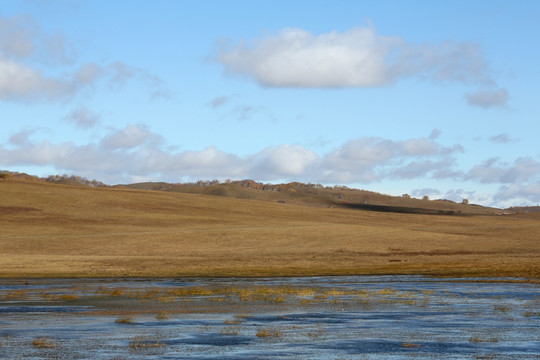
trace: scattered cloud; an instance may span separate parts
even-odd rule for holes
[[[37,71],[25,65],[14,62],[10,60],[0,59],[0,99],[13,101],[22,100],[42,100],[40,99],[52,100],[72,94],[70,90],[75,86],[74,80],[52,78],[44,75],[41,71]]]
[[[21,147],[29,143],[30,141],[30,135],[35,131],[29,130],[25,130],[14,134],[10,136],[9,140],[9,144]]]
[[[427,138],[418,138],[401,141],[396,141],[380,138],[368,137],[348,141],[340,147],[332,151],[324,157],[324,170],[328,181],[347,182],[353,182],[357,181],[368,182],[376,181],[385,177],[398,178],[402,179],[423,176],[452,163],[451,155],[456,152],[463,152],[463,148],[459,145],[447,147]]]
[[[456,202],[461,202],[466,198],[470,204],[481,204],[489,206],[494,204],[493,195],[487,194],[479,193],[475,191],[469,191],[462,189],[453,189],[442,191],[438,189],[430,188],[424,188],[422,189],[415,189],[411,191],[411,195],[416,198],[423,198],[423,196],[428,196],[431,200],[439,199],[448,200]]]
[[[499,203],[505,203],[509,206],[518,205],[523,205],[540,204],[540,180],[535,182],[526,184],[514,184],[503,186],[499,189],[498,193],[495,195],[494,200]]]
[[[71,123],[80,128],[86,129],[93,128],[100,120],[100,115],[90,110],[84,106],[80,106],[74,110],[65,117],[65,120]]]
[[[0,53],[4,59],[19,60],[30,60],[48,65],[69,64],[74,63],[77,57],[74,47],[59,33],[49,34],[43,31],[37,22],[30,17],[21,15],[9,17],[4,17],[0,15]]]
[[[298,145],[282,145],[274,148],[266,148],[254,156],[251,160],[253,170],[252,174],[258,174],[261,176],[272,179],[289,178],[300,177],[307,178],[311,172],[310,169],[317,168],[321,161],[320,157],[315,153]]]
[[[419,198],[423,198],[421,197],[427,196],[431,198],[437,198],[441,193],[442,192],[437,189],[431,188],[424,188],[420,189],[413,189],[410,194],[412,197]]]
[[[438,129],[433,129],[428,138],[430,140],[435,140],[440,136],[442,132]]]
[[[272,121],[275,121],[273,114],[267,107],[259,105],[247,105],[234,101],[234,96],[219,96],[211,100],[207,105],[208,106],[217,111],[219,110],[222,114],[227,113],[231,117],[241,122],[251,120],[256,117],[265,116]]]
[[[502,133],[497,135],[496,135],[489,138],[490,141],[494,143],[506,144],[515,142],[518,140],[513,138],[508,134],[506,133]]]
[[[465,175],[465,180],[471,180],[478,181],[482,183],[500,183],[505,184],[514,183],[530,179],[540,175],[540,163],[532,158],[528,157],[520,157],[512,163],[503,162],[498,158],[492,158],[485,161],[482,164],[476,165]]]
[[[506,89],[502,88],[493,88],[486,90],[481,90],[474,93],[468,93],[464,95],[469,105],[483,108],[502,107],[507,107],[507,103],[509,99],[509,95]]]
[[[163,138],[143,125],[129,125],[120,129],[112,129],[97,142],[84,145],[76,145],[70,142],[59,144],[30,142],[28,131],[13,135],[10,140],[10,148],[0,148],[0,165],[48,165],[67,171],[83,171],[82,164],[89,169],[85,172],[97,172],[92,177],[100,177],[107,181],[113,174],[129,174],[133,176],[144,176],[157,173],[162,178],[180,177],[188,175],[192,177],[246,177],[266,181],[281,179],[340,183],[371,182],[387,178],[398,178],[405,179],[428,175],[445,166],[453,166],[452,153],[463,151],[460,146],[447,147],[432,140],[421,138],[395,141],[379,138],[361,138],[350,141],[322,156],[300,145],[284,145],[266,148],[256,153],[242,157],[221,151],[214,147],[198,151],[175,152],[165,147]],[[84,110],[73,114],[73,121],[79,121],[87,115]]]
[[[105,137],[101,140],[100,144],[103,148],[110,149],[131,149],[136,148],[142,145],[150,145],[154,147],[162,144],[163,139],[160,135],[153,133],[144,125],[129,125],[124,128],[119,130],[116,130]]]
[[[471,202],[496,205],[520,201],[537,201],[540,197],[540,162],[532,158],[521,157],[512,162],[505,162],[498,158],[492,158],[472,167],[468,172],[459,171],[455,155],[464,151],[460,145],[447,146],[427,137],[397,141],[381,138],[366,137],[351,140],[325,154],[320,155],[302,146],[286,144],[267,148],[253,154],[242,156],[222,151],[213,146],[200,150],[177,151],[166,146],[162,137],[143,125],[128,125],[120,129],[111,129],[97,142],[80,145],[69,142],[54,144],[47,141],[36,142],[31,139],[34,131],[28,130],[13,134],[5,146],[0,145],[0,167],[35,166],[45,166],[91,178],[96,178],[109,183],[131,182],[135,179],[157,179],[169,181],[181,181],[203,179],[249,178],[259,181],[300,181],[333,184],[364,184],[390,180],[431,179],[435,181],[450,179],[503,185],[495,196],[460,190],[442,192],[436,189],[415,189],[410,194],[416,197],[427,196],[458,201],[468,198]]]
[[[244,121],[249,120],[254,117],[254,115],[258,113],[265,112],[266,110],[267,109],[261,106],[248,106],[238,105],[240,106],[236,106],[232,111],[232,114],[240,121]]]
[[[441,177],[441,171],[455,167],[455,160],[452,158],[444,158],[441,160],[436,161],[428,160],[412,161],[404,165],[395,167],[388,171],[385,177],[400,179],[412,179],[430,176],[436,178]]]
[[[419,44],[411,43],[400,37],[379,35],[372,26],[366,27],[356,27],[344,32],[333,31],[328,33],[314,34],[300,28],[285,28],[276,35],[256,40],[251,43],[242,41],[233,45],[222,43],[215,59],[222,64],[225,73],[243,76],[254,80],[262,86],[271,87],[316,88],[375,87],[390,85],[402,79],[411,77],[439,82],[455,82],[485,86],[489,90],[467,95],[468,102],[474,106],[490,107],[504,105],[509,97],[506,89],[493,90],[495,83],[489,74],[488,68],[479,44],[448,41],[437,44]]]
[[[105,69],[109,75],[108,85],[114,88],[124,86],[126,82],[132,79],[139,79],[148,85],[151,90],[151,98],[155,99],[158,98],[168,99],[173,96],[163,80],[144,69],[132,66],[122,62],[116,61],[107,65]]]
[[[136,77],[147,84],[152,97],[169,97],[169,92],[164,82],[156,76],[144,70],[117,61],[102,65],[91,62],[75,66],[77,58],[74,48],[59,33],[51,34],[44,32],[36,21],[29,17],[17,16],[7,18],[0,15],[0,100],[33,102],[38,101],[54,101],[74,97],[83,90],[95,88],[99,81],[104,81],[112,87],[124,85],[126,81]]]
[[[221,96],[214,98],[208,105],[214,109],[216,109],[224,105],[230,101],[230,99],[226,96]]]

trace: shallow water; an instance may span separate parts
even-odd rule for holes
[[[540,359],[540,285],[520,282],[516,279],[440,279],[416,276],[260,278],[118,279],[72,279],[0,280],[0,357],[8,359],[43,359],[52,358],[75,359],[276,359],[400,359],[404,358],[467,359]]]

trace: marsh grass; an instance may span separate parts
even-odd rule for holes
[[[232,326],[230,327],[226,327],[226,328],[221,330],[220,333],[220,335],[232,336],[236,336],[239,334],[240,328],[237,326]]]
[[[12,299],[16,298],[21,299],[27,297],[27,294],[25,290],[14,290],[16,291],[12,291],[5,294],[4,297],[7,299]]]
[[[55,342],[51,339],[46,337],[38,337],[33,340],[32,345],[37,348],[55,348],[56,346]]]
[[[135,337],[131,343],[130,341],[129,347],[135,349],[153,348],[157,348],[166,347],[166,344],[158,341],[159,340],[148,340],[141,337]]]
[[[401,346],[404,348],[417,348],[422,347],[422,345],[414,343],[403,343]]]
[[[162,296],[157,298],[157,301],[163,303],[174,303],[176,301],[175,297],[171,296]]]
[[[499,312],[505,313],[509,311],[510,309],[510,307],[505,305],[496,305],[493,307],[494,311]]]
[[[350,302],[363,304],[369,307],[370,303],[389,304],[401,304],[409,306],[427,306],[430,296],[416,292],[399,291],[392,288],[385,288],[377,290],[354,290],[335,288],[325,289],[301,286],[297,287],[293,286],[190,286],[164,290],[153,289],[148,291],[144,295],[138,294],[137,298],[152,299],[160,302],[191,301],[201,298],[214,302],[260,302],[274,304],[284,303],[288,301],[297,302],[304,305],[326,302],[335,305],[344,305]],[[428,290],[427,294],[432,294]]]
[[[159,313],[154,317],[158,320],[168,320],[169,318],[169,314],[165,313],[166,312],[162,312],[160,313]]]
[[[236,299],[243,302],[247,302],[256,301],[272,303],[282,303],[286,301],[288,296],[305,297],[310,297],[317,294],[317,290],[312,288],[296,287],[284,287],[280,286],[272,287],[266,286],[244,287],[237,287],[232,286],[228,287],[189,287],[172,289],[168,291],[169,295],[183,298],[198,297],[208,297],[209,300],[217,302],[227,301],[229,299]]]
[[[469,342],[472,343],[495,343],[499,342],[499,339],[494,337],[488,338],[484,338],[477,335],[476,335],[469,337]]]
[[[131,316],[121,316],[115,320],[115,323],[120,324],[131,324],[134,322],[134,318]]]
[[[396,290],[392,288],[385,288],[378,291],[377,294],[382,295],[396,295]]]
[[[278,330],[274,329],[260,329],[256,334],[257,337],[261,338],[276,337],[280,337],[282,336],[282,332]]]

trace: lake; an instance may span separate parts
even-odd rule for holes
[[[13,359],[138,359],[404,359],[540,359],[540,285],[519,279],[443,279],[419,276],[352,276],[346,277],[131,279],[36,279],[0,280],[0,358]]]

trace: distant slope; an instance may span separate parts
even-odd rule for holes
[[[200,181],[196,183],[180,184],[174,184],[163,182],[150,182],[116,185],[112,188],[121,188],[191,194],[219,196],[232,198],[326,207],[340,207],[359,210],[385,212],[408,213],[431,215],[508,215],[508,214],[540,211],[540,207],[515,207],[504,210],[472,204],[457,203],[449,200],[424,200],[412,198],[408,195],[400,196],[392,196],[365,190],[354,189],[343,186],[324,187],[319,184],[307,184],[296,182],[281,184],[265,184],[256,182],[252,180],[244,180],[225,183],[220,183],[216,181]],[[38,182],[43,181],[63,185],[97,187],[101,188],[110,186],[96,180],[90,180],[77,176],[59,175],[52,175],[46,178],[40,178],[26,174],[18,173],[11,173],[12,177]]]
[[[319,185],[299,183],[295,182],[286,184],[264,184],[255,182],[251,180],[245,180],[222,184],[203,183],[199,184],[169,184],[161,182],[151,182],[117,186],[135,189],[223,196],[233,198],[292,203],[293,204],[332,207],[342,207],[361,210],[442,215],[495,215],[510,214],[510,211],[470,204],[462,204],[447,200],[423,200],[411,198],[407,196],[391,196],[365,190],[352,189],[345,187],[323,187]]]

